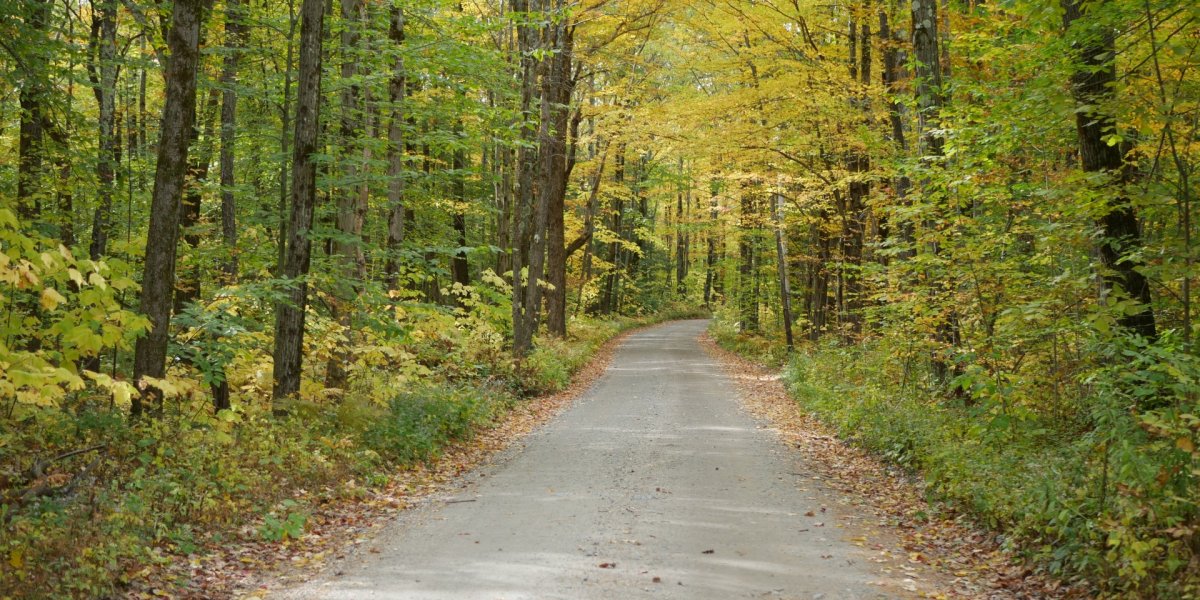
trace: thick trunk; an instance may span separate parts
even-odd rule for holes
[[[758,313],[757,296],[755,292],[754,278],[755,247],[752,230],[754,206],[751,190],[743,190],[741,198],[741,210],[739,224],[740,234],[738,243],[739,253],[739,261],[738,302],[740,322],[740,330],[744,332],[753,332],[758,330]]]
[[[180,210],[196,108],[196,72],[199,59],[199,40],[203,16],[212,0],[177,0],[173,5],[170,30],[166,35],[170,59],[165,68],[165,102],[161,121],[155,178],[151,201],[149,231],[142,282],[140,309],[150,320],[150,330],[135,345],[134,380],[144,391],[143,396],[134,398],[131,409],[134,416],[140,415],[147,403],[156,413],[161,411],[164,396],[158,387],[143,384],[143,377],[164,378],[179,230]]]
[[[276,409],[281,409],[279,401],[295,395],[300,387],[307,287],[305,279],[309,270],[311,247],[310,232],[316,198],[316,164],[313,156],[318,150],[322,39],[324,0],[304,0],[301,10],[300,57],[292,174],[291,212],[281,275],[294,285],[288,290],[287,298],[276,306],[273,397]]]
[[[1121,300],[1132,300],[1138,304],[1135,309],[1119,311],[1118,323],[1128,331],[1148,339],[1157,338],[1156,322],[1152,307],[1149,282],[1140,270],[1144,265],[1137,257],[1142,244],[1137,214],[1123,188],[1131,176],[1131,169],[1125,164],[1121,145],[1107,143],[1103,136],[1118,131],[1115,118],[1100,108],[1108,105],[1113,97],[1116,80],[1114,61],[1116,32],[1101,25],[1084,28],[1075,23],[1086,22],[1089,7],[1080,0],[1061,0],[1064,11],[1064,28],[1073,39],[1076,66],[1071,78],[1072,91],[1078,108],[1075,113],[1081,166],[1087,172],[1108,174],[1111,178],[1107,205],[1098,222],[1102,234],[1099,249],[1104,269],[1103,278],[1107,289]]]

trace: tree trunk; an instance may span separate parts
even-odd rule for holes
[[[341,66],[341,77],[345,83],[341,93],[340,131],[344,184],[338,192],[336,227],[341,235],[332,244],[333,254],[342,266],[341,271],[344,277],[339,278],[330,303],[331,318],[340,324],[344,335],[339,339],[327,365],[325,384],[327,388],[346,390],[348,383],[348,373],[345,368],[353,341],[353,302],[361,290],[361,283],[365,278],[365,257],[361,240],[367,207],[368,187],[365,176],[366,165],[355,159],[365,135],[364,127],[363,92],[358,82],[361,30],[366,22],[364,0],[341,0],[341,49],[344,54]]]
[[[149,231],[142,282],[140,309],[150,320],[150,328],[146,336],[135,342],[134,381],[144,392],[143,396],[133,398],[131,412],[138,417],[148,403],[154,412],[161,412],[163,401],[162,389],[144,384],[142,378],[147,376],[160,379],[165,376],[166,360],[175,273],[181,202],[195,117],[196,99],[196,73],[199,60],[199,42],[202,20],[211,0],[176,0],[173,6],[170,29],[166,36],[170,59],[165,68],[165,102],[162,116],[154,186],[152,194]]]
[[[35,39],[23,41],[28,51],[22,54],[20,66],[22,84],[19,89],[18,100],[20,115],[18,140],[17,212],[23,223],[33,225],[40,217],[41,205],[40,198],[43,192],[45,140],[47,131],[51,126],[47,107],[50,75],[47,71],[50,62],[45,53],[49,47],[46,36],[50,23],[53,7],[51,0],[32,0],[25,3],[27,23]]]
[[[276,306],[273,400],[276,412],[281,409],[281,400],[294,396],[300,387],[307,287],[306,277],[309,271],[311,248],[310,232],[316,198],[315,180],[316,166],[313,155],[317,152],[319,121],[324,0],[303,0],[301,11],[300,58],[292,175],[291,212],[281,275],[292,283],[285,300]]]
[[[783,218],[783,210],[784,198],[782,194],[773,194],[773,212],[778,274],[780,282],[780,295],[786,346],[789,353],[794,350],[794,342],[792,325],[791,294],[789,276],[789,272],[784,234],[785,226]]]
[[[551,287],[547,292],[547,330],[550,335],[563,339],[566,335],[566,263],[568,256],[565,246],[564,213],[569,171],[575,161],[568,154],[570,146],[573,152],[574,138],[567,142],[572,129],[577,132],[578,120],[571,122],[569,108],[575,85],[572,75],[574,40],[574,26],[561,23],[554,26],[554,41],[556,50],[548,69],[548,78],[543,83],[543,118],[550,118],[548,146],[543,148],[544,173],[545,179],[543,194],[547,203],[547,280]]]
[[[405,139],[404,135],[407,76],[403,55],[405,18],[403,10],[399,5],[393,5],[390,17],[389,38],[396,56],[389,84],[389,100],[391,107],[388,134],[388,200],[389,214],[387,234],[387,257],[385,269],[385,281],[388,290],[398,290],[399,258],[400,248],[405,236],[405,206],[404,201],[405,183],[404,176]]]
[[[535,208],[534,177],[537,166],[537,156],[533,146],[537,141],[540,128],[534,129],[533,105],[538,66],[535,50],[535,31],[528,19],[517,26],[521,79],[521,144],[518,150],[518,168],[516,207],[514,212],[513,291],[513,354],[518,357],[524,357],[532,347],[532,341],[537,328],[537,313],[540,296],[538,283],[543,262],[546,206],[539,200]],[[514,0],[513,11],[520,13],[539,9],[528,0]],[[527,271],[522,278],[522,270]]]
[[[204,187],[207,183],[216,133],[216,120],[219,115],[220,90],[214,87],[210,92],[205,109],[201,114],[204,125],[203,138],[199,134],[198,127],[193,128],[190,145],[191,149],[181,210],[180,227],[184,243],[194,253],[199,247],[201,240],[199,229]],[[190,267],[176,280],[173,304],[173,314],[180,314],[188,304],[199,298],[201,287],[201,265],[193,256]]]
[[[97,47],[95,52],[96,66],[92,69],[94,92],[99,110],[98,119],[98,151],[96,168],[98,200],[93,219],[92,238],[89,248],[89,257],[93,260],[99,260],[106,254],[111,225],[116,175],[116,168],[120,161],[120,143],[116,133],[116,89],[118,72],[116,39],[117,25],[117,0],[101,0],[94,15],[92,40]]]
[[[1149,281],[1140,271],[1144,265],[1137,251],[1142,245],[1137,214],[1123,188],[1133,173],[1124,160],[1121,145],[1106,143],[1104,135],[1117,132],[1116,118],[1100,109],[1109,104],[1113,96],[1116,77],[1114,62],[1116,32],[1102,25],[1086,23],[1087,14],[1097,5],[1084,3],[1080,0],[1062,0],[1064,28],[1071,37],[1076,66],[1071,78],[1072,92],[1078,108],[1075,112],[1081,167],[1088,173],[1106,173],[1112,178],[1105,212],[1098,220],[1102,234],[1099,249],[1104,269],[1103,278],[1106,288],[1120,300],[1130,300],[1137,303],[1136,309],[1119,311],[1118,323],[1130,332],[1150,340],[1157,339],[1156,322],[1152,307]]]
[[[221,266],[227,283],[237,283],[239,268],[237,241],[237,223],[235,185],[235,138],[237,99],[236,87],[240,56],[245,46],[245,27],[242,21],[244,14],[238,0],[226,0],[225,33],[227,50],[224,60],[221,77],[222,98],[219,166],[220,164],[222,238],[227,255]]]

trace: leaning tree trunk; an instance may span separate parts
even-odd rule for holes
[[[171,27],[166,36],[170,57],[165,69],[165,102],[161,122],[155,179],[151,201],[149,231],[144,264],[140,309],[150,320],[150,330],[135,345],[134,382],[142,387],[143,377],[164,378],[179,231],[180,210],[196,108],[196,72],[199,59],[199,40],[203,17],[212,0],[176,0],[173,6]],[[154,385],[144,385],[144,397],[134,397],[130,411],[135,416],[141,415],[147,402],[155,412],[162,412],[163,391]]]
[[[1076,23],[1085,24],[1089,12],[1105,2],[1085,4],[1080,0],[1062,0],[1064,29],[1073,37],[1072,44],[1076,66],[1071,78],[1072,92],[1078,108],[1075,112],[1077,134],[1082,167],[1086,172],[1107,174],[1112,177],[1111,190],[1103,196],[1109,199],[1098,222],[1102,233],[1099,249],[1104,269],[1103,279],[1108,290],[1123,299],[1134,300],[1138,305],[1135,310],[1122,310],[1117,322],[1128,331],[1148,339],[1157,338],[1156,322],[1151,303],[1150,284],[1140,270],[1145,264],[1135,256],[1142,243],[1136,212],[1123,188],[1132,176],[1132,171],[1125,163],[1120,145],[1107,143],[1103,136],[1118,129],[1115,117],[1103,111],[1113,98],[1116,81],[1115,60],[1115,31],[1098,23],[1084,29]]]
[[[314,157],[317,151],[319,121],[324,0],[304,0],[301,10],[300,58],[293,157],[290,227],[288,228],[281,275],[292,283],[285,300],[276,305],[275,341],[273,375],[273,398],[276,412],[282,409],[280,401],[296,394],[300,386],[307,291],[306,278],[310,267],[311,244],[310,233],[316,198],[316,165]]]

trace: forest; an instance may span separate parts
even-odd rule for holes
[[[563,388],[605,340],[636,324],[712,314],[711,333],[722,345],[781,369],[795,401],[855,444],[925,479],[930,498],[995,530],[1012,551],[1042,571],[1110,597],[1183,598],[1200,596],[1200,365],[1192,274],[1197,273],[1192,210],[1200,145],[1200,5],[1186,0],[470,0],[19,0],[0,4],[0,597],[111,597],[148,572],[242,535],[284,542],[302,533],[308,491],[383,485],[395,470],[427,460],[522,401]]]

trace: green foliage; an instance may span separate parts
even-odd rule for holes
[[[840,436],[924,477],[929,495],[1006,533],[1010,543],[1052,572],[1067,577],[1085,577],[1107,594],[1132,597],[1183,598],[1200,590],[1194,563],[1200,508],[1195,492],[1200,474],[1197,435],[1200,430],[1200,404],[1193,384],[1200,375],[1200,363],[1169,335],[1153,345],[1141,340],[1102,340],[1111,358],[1082,379],[1087,393],[1074,420],[1021,408],[1019,388],[983,389],[974,384],[966,401],[948,401],[920,386],[917,374],[888,339],[849,345],[830,341],[801,349],[785,366],[784,379],[800,406],[836,428]],[[733,350],[753,352],[755,346],[720,333],[723,325],[714,322],[714,335]]]

